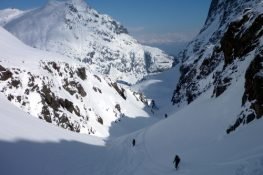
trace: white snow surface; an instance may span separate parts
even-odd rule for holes
[[[113,139],[105,140],[84,135],[80,135],[58,128],[29,116],[13,106],[1,94],[0,99],[1,118],[0,137],[0,173],[12,175],[19,174],[46,174],[53,175],[67,174],[82,175],[86,174],[99,175],[111,174],[118,175],[126,174],[129,175],[135,174],[140,175],[170,175],[174,174],[191,175],[202,175],[207,174],[220,175],[224,174],[231,175],[261,175],[263,172],[263,142],[259,133],[262,132],[263,124],[262,120],[242,128],[233,134],[226,135],[225,130],[234,115],[238,114],[240,110],[241,96],[243,92],[243,87],[244,79],[240,79],[237,83],[231,86],[224,95],[214,99],[210,99],[211,91],[209,91],[197,100],[188,106],[170,116],[166,119],[151,126],[133,133]],[[178,172],[174,168],[172,162],[175,154],[179,154],[181,161]],[[131,144],[133,138],[136,138],[136,144],[133,148]]]
[[[8,22],[4,27],[28,45],[44,50],[59,53],[71,58],[87,63],[93,71],[107,75],[114,80],[121,80],[133,84],[140,80],[147,75],[154,72],[160,72],[171,68],[172,64],[172,57],[168,55],[159,49],[150,47],[144,46],[139,43],[127,33],[127,31],[120,23],[115,21],[107,15],[100,14],[95,10],[89,7],[84,0],[51,0],[43,7],[32,10],[17,18]]]
[[[7,9],[0,10],[0,26],[2,26],[14,19],[20,16],[24,13],[26,12],[18,9],[10,8],[9,8]]]
[[[147,77],[141,82],[131,87],[131,89],[137,92],[140,92],[146,96],[146,97],[154,100],[158,109],[155,115],[163,117],[165,116],[165,114],[169,115],[176,111],[180,110],[171,104],[171,97],[180,77],[180,72],[179,70],[181,65],[179,62],[176,66],[169,70],[164,72],[153,75]]]
[[[43,64],[52,61],[56,62],[64,68],[66,67],[64,63],[68,63],[73,70],[84,65],[61,55],[49,53],[28,47],[2,28],[0,28],[0,64],[13,71],[18,71],[11,68],[19,68],[27,72],[17,74],[23,83],[18,89],[9,89],[0,95],[0,174],[7,175],[27,174],[71,175],[153,175],[263,175],[263,140],[260,134],[263,130],[263,119],[256,120],[239,128],[234,132],[226,135],[226,130],[236,119],[242,109],[242,97],[244,93],[244,75],[256,51],[249,53],[243,61],[236,61],[237,70],[231,76],[233,82],[219,98],[212,97],[213,86],[209,87],[194,102],[179,109],[170,106],[169,98],[179,78],[179,65],[163,74],[152,75],[142,82],[125,90],[127,97],[126,101],[121,98],[114,89],[106,85],[112,81],[100,75],[101,82],[86,68],[88,79],[83,81],[73,75],[73,80],[78,80],[85,88],[88,95],[82,99],[89,101],[86,105],[91,105],[93,115],[89,114],[93,119],[89,126],[95,127],[98,131],[97,136],[105,136],[104,138],[71,132],[35,118],[39,109],[34,107],[39,96],[33,92],[30,96],[30,108],[14,107],[6,98],[7,94],[18,94],[24,91],[23,87],[27,84],[27,73],[29,71],[36,75],[44,75],[59,82],[66,77],[61,78],[55,73],[49,73],[39,67],[39,60]],[[150,108],[144,103],[137,101],[138,94],[133,95],[134,90],[142,92],[156,101],[157,108],[152,113]],[[109,125],[115,118],[111,116],[117,101],[127,117],[116,123]],[[80,105],[80,102],[63,89],[59,90],[59,84],[55,83],[52,89],[57,95],[73,100],[75,104]],[[94,113],[98,113],[102,116],[106,115],[103,127],[97,123]],[[181,162],[177,171],[176,171],[172,162],[177,153],[181,158]],[[210,55],[213,44],[204,45],[206,49],[204,55]],[[102,89],[102,94],[93,92],[92,85]],[[194,46],[194,42],[187,51],[187,55],[191,55]],[[217,26],[217,19],[213,25],[209,25],[213,32]],[[8,87],[8,80],[1,83],[1,88]],[[184,65],[190,63],[194,58],[185,59]],[[200,84],[211,81],[209,76],[207,80],[203,80]],[[132,147],[132,139],[136,139],[136,145]],[[202,41],[208,41],[208,38],[200,36]],[[55,6],[62,3],[50,1]],[[119,70],[112,69],[113,73],[117,74]],[[163,118],[165,113],[169,114],[167,119]],[[80,4],[80,0],[70,1]],[[18,101],[12,101],[16,106]],[[74,116],[75,121],[79,118]],[[63,112],[68,113],[65,109]]]
[[[126,119],[112,127],[118,134],[107,139],[100,138],[83,134],[78,134],[55,126],[33,117],[12,105],[4,95],[0,94],[0,174],[16,175],[21,174],[36,174],[63,175],[67,174],[82,175],[86,174],[99,175],[111,174],[118,175],[133,175],[170,175],[174,174],[191,175],[202,175],[207,174],[220,175],[224,174],[231,175],[261,175],[263,171],[263,142],[260,133],[263,127],[263,121],[259,120],[239,129],[230,135],[225,134],[226,129],[239,113],[241,109],[241,98],[244,91],[244,78],[238,77],[235,82],[220,97],[211,99],[212,89],[209,90],[188,106],[176,112],[169,108],[165,108],[169,114],[168,118],[161,121],[151,126],[151,118],[147,118],[144,123],[139,119]],[[1,65],[12,67],[18,66],[25,69],[29,66],[33,72],[37,73],[39,58],[52,56],[52,60],[63,59],[66,63],[68,58],[37,50],[26,46],[5,30],[0,28],[1,37],[7,40],[1,43]],[[134,88],[140,89],[152,96],[157,90],[150,86],[151,83],[162,82],[167,86],[169,77],[179,72],[177,67],[161,75],[154,76]],[[179,155],[181,159],[179,170],[175,170],[172,162],[175,154]],[[239,63],[239,71],[244,73],[252,57]],[[166,100],[160,100],[160,109],[166,105]],[[134,132],[139,125],[143,128],[142,124],[149,127]],[[170,91],[160,91],[159,98]],[[132,138],[136,139],[136,145],[132,147]],[[97,94],[91,98],[98,98]],[[156,86],[162,87],[162,83]],[[35,57],[30,59],[30,55]]]
[[[78,128],[81,133],[94,135],[102,137],[115,137],[124,133],[133,131],[141,128],[159,120],[157,117],[152,117],[151,109],[148,105],[148,100],[144,97],[145,102],[139,100],[139,95],[127,88],[123,90],[126,98],[124,100],[113,87],[111,80],[102,76],[93,74],[84,64],[61,55],[54,53],[38,50],[25,45],[0,26],[0,65],[11,71],[13,73],[12,77],[5,81],[0,81],[0,90],[8,97],[13,96],[12,103],[35,117],[41,118],[44,105],[41,90],[45,85],[49,87],[56,97],[69,100],[79,111],[80,115],[77,115],[76,112],[71,112],[64,108],[59,108],[59,117],[56,117],[51,108],[48,108],[51,113],[51,117],[52,123],[70,129],[60,122],[62,115],[66,115],[74,129]],[[78,86],[68,86],[69,90],[78,91],[76,87],[81,86],[86,93],[86,96],[76,93],[72,95],[63,87],[68,82],[74,82]],[[83,80],[74,73],[80,68],[85,68],[87,76],[87,80]],[[127,125],[127,122],[132,123],[133,119],[141,121],[140,125]],[[53,62],[58,66],[60,71],[58,72],[48,63]],[[13,80],[20,81],[17,87],[10,86]],[[38,88],[33,88],[30,84],[33,76],[33,84]],[[100,116],[103,121],[103,125],[97,121]],[[117,103],[120,107],[120,112],[116,107]]]

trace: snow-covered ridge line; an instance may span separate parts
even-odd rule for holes
[[[17,9],[11,8],[6,9],[0,10],[0,26],[4,26],[4,25],[18,17],[23,15],[23,14],[27,12],[25,11],[24,11]]]
[[[7,23],[4,27],[28,45],[44,50],[55,52],[66,56],[70,58],[84,62],[94,71],[108,76],[114,80],[121,80],[133,84],[142,79],[149,74],[166,70],[172,67],[173,58],[159,49],[145,46],[142,45],[129,35],[127,29],[118,22],[107,15],[101,14],[87,5],[85,1],[81,0],[68,0],[66,1],[51,1],[43,7],[33,10]]]

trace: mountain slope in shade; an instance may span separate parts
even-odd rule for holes
[[[14,37],[4,29],[0,27],[0,34],[1,38],[0,43],[0,50],[1,54],[0,61],[0,89],[11,102],[20,108],[34,116],[43,119],[48,122],[73,131],[104,137],[107,137],[111,133],[113,137],[120,134],[116,130],[112,131],[111,127],[114,125],[122,126],[122,120],[141,118],[141,120],[148,118],[152,115],[150,104],[150,100],[146,99],[143,95],[124,88],[108,79],[94,74],[83,64],[57,54],[41,51],[27,46]],[[157,120],[157,118],[152,118],[138,125],[122,128],[122,131],[136,130]]]
[[[172,97],[172,104],[179,106],[183,106],[191,103],[207,90],[214,89],[210,94],[211,98],[216,98],[223,94],[228,87],[245,76],[246,80],[243,85],[245,88],[242,100],[242,104],[243,108],[237,116],[229,116],[233,120],[230,125],[226,130],[229,133],[233,131],[240,126],[249,123],[254,120],[261,118],[263,114],[262,109],[262,98],[261,91],[262,77],[260,73],[262,70],[261,66],[263,33],[262,27],[263,23],[263,4],[261,0],[253,0],[249,1],[243,0],[231,1],[213,0],[209,12],[206,22],[203,28],[197,36],[180,55],[182,61],[182,65],[180,69],[181,73],[181,77]],[[246,62],[247,66],[245,70],[241,65]]]
[[[89,7],[84,0],[66,0],[62,1],[56,0],[51,0],[43,7],[31,11],[5,25],[5,28],[16,36],[28,45],[44,50],[56,52],[81,61],[87,63],[91,68],[94,71],[107,75],[114,80],[121,80],[130,83],[134,83],[141,79],[150,73],[161,72],[170,68],[173,62],[172,58],[159,49],[140,45],[135,39],[128,35],[127,29],[107,15],[100,14],[95,10]]]

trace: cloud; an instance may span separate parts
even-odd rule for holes
[[[162,33],[148,33],[145,31],[138,33],[133,33],[133,36],[140,42],[144,44],[164,44],[188,42],[190,41],[196,36],[197,32],[188,32],[182,33],[178,32]]]

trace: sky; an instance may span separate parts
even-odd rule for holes
[[[210,6],[211,0],[86,0],[89,5],[101,13],[107,14],[109,15],[124,25],[128,29],[129,33],[135,37],[138,40],[143,43],[151,45],[173,45],[177,47],[176,45],[190,41],[200,30],[204,23]],[[0,0],[0,9],[9,8],[28,9],[42,6],[49,0]]]

